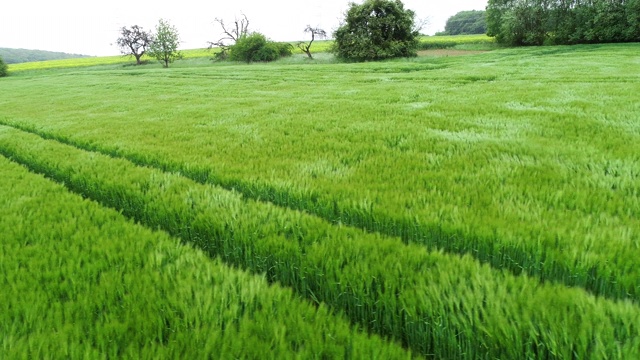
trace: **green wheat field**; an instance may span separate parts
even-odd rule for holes
[[[640,43],[506,49],[485,38],[435,39],[422,50],[452,48],[457,56],[429,56],[370,63],[340,63],[324,52],[330,43],[319,43],[314,61],[300,54],[267,65],[212,62],[209,50],[192,50],[167,70],[154,62],[139,67],[123,57],[77,59],[9,65],[10,76],[0,82],[0,359],[106,358],[149,359],[163,358],[382,359],[640,359]]]

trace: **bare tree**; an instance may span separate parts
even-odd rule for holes
[[[310,51],[311,46],[317,36],[318,38],[323,39],[327,37],[326,31],[318,27],[313,28],[308,24],[304,32],[307,33],[311,33],[311,39],[308,43],[304,42],[300,42],[297,44],[298,48],[302,50],[310,59],[314,59]]]
[[[430,22],[429,18],[415,18],[414,23],[414,31],[421,32]]]
[[[215,18],[213,22],[218,23],[222,29],[223,36],[218,40],[214,42],[209,42],[209,49],[216,47],[220,48],[222,50],[215,56],[218,58],[225,58],[231,45],[235,44],[239,39],[247,35],[249,31],[249,21],[246,15],[242,14],[240,18],[236,17],[232,25],[227,25],[223,19]],[[233,43],[229,43],[230,40]]]
[[[126,27],[120,28],[121,37],[117,39],[117,44],[122,54],[134,56],[138,65],[141,65],[141,58],[145,53],[150,44],[153,42],[153,37],[152,33],[144,31],[139,25],[133,25],[130,29]]]

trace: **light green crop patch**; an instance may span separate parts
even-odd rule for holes
[[[476,46],[475,49],[481,50],[492,50],[498,48],[494,37],[490,37],[484,34],[478,34],[476,35],[458,35],[436,36],[420,37],[419,48],[422,49],[442,49],[449,48],[470,49],[474,49],[472,46]]]
[[[419,354],[461,358],[528,358],[542,354],[562,357],[579,356],[634,358],[637,354],[640,338],[634,325],[640,321],[640,308],[631,302],[614,302],[557,284],[543,284],[535,278],[513,275],[480,264],[469,256],[462,257],[427,251],[418,245],[404,245],[397,239],[364,233],[355,229],[332,225],[313,216],[242,198],[238,193],[207,185],[198,184],[180,175],[135,165],[128,161],[79,149],[17,130],[0,127],[0,153],[63,184],[73,191],[115,209],[150,228],[160,228],[234,265],[265,274],[269,280],[291,287],[300,295],[319,304],[327,304],[367,330],[398,340]],[[362,202],[352,211],[366,214],[371,211],[371,203]]]
[[[274,64],[203,66],[169,69],[108,69],[55,76],[4,79],[0,86],[13,94],[0,100],[5,123],[58,138],[84,148],[95,149],[148,165],[183,173],[197,180],[235,189],[252,198],[260,198],[318,215],[324,219],[401,237],[405,240],[456,253],[469,253],[492,266],[550,279],[613,298],[640,298],[639,236],[639,167],[633,146],[640,138],[636,121],[640,106],[635,97],[640,79],[636,63],[638,44],[510,49],[461,58],[421,58],[359,64]],[[47,112],[31,104],[46,104]],[[370,204],[364,212],[360,209],[363,203]]]
[[[8,67],[10,72],[17,72],[29,70],[65,69],[74,68],[92,67],[106,65],[135,64],[135,59],[131,56],[110,56],[106,57],[94,57],[67,59],[53,60],[12,64]],[[181,51],[185,59],[190,59],[212,57],[216,50],[204,49],[193,49]],[[146,55],[142,57],[142,61],[156,62]]]
[[[38,358],[144,359],[171,358],[260,358],[283,359],[324,357],[331,358],[410,358],[410,354],[395,344],[365,335],[350,327],[344,319],[333,315],[323,306],[316,307],[293,296],[290,291],[267,284],[264,278],[230,268],[190,247],[182,245],[162,232],[153,232],[124,219],[120,214],[68,193],[64,188],[28,171],[0,156],[0,274],[0,354],[7,359]]]

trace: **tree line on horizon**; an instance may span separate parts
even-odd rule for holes
[[[607,43],[640,42],[640,0],[489,0],[487,7],[487,34],[495,37],[499,43],[511,46],[548,45],[561,45]]]
[[[22,49],[12,48],[0,48],[0,56],[6,64],[14,64],[27,62],[40,61],[64,59],[90,57],[89,55],[74,54],[41,50]]]
[[[485,34],[495,37],[497,42],[507,46],[584,44],[593,43],[640,42],[640,0],[489,0],[486,11],[461,11],[448,19],[444,31],[435,35]],[[333,34],[335,40],[330,50],[338,59],[350,61],[365,61],[417,55],[419,31],[421,27],[416,21],[415,12],[405,8],[401,0],[366,0],[361,4],[351,3],[342,24]],[[236,18],[229,28],[222,19],[215,18],[226,36],[216,42],[211,42],[210,47],[219,47],[216,58],[237,61],[272,61],[292,54],[293,45],[273,42],[260,33],[249,31],[249,19],[244,15],[241,19]],[[312,59],[311,46],[316,37],[322,38],[327,36],[326,31],[318,27],[307,26],[304,32],[311,33],[311,41],[297,43],[298,47]]]
[[[495,37],[498,43],[509,46],[542,45],[563,45],[593,43],[640,42],[640,0],[489,0],[486,11],[462,11],[449,18],[444,31],[435,35],[453,35],[486,33]],[[330,50],[339,59],[349,61],[366,61],[402,57],[416,56],[421,26],[416,20],[415,12],[405,8],[401,0],[366,0],[361,4],[351,3],[342,24],[333,34],[335,40]],[[292,54],[293,45],[271,41],[263,34],[249,30],[249,19],[244,15],[228,27],[222,19],[215,19],[222,29],[225,36],[216,42],[210,42],[210,47],[220,48],[215,59],[251,62],[256,61],[272,61]],[[142,64],[142,58],[145,54],[160,61],[165,67],[182,56],[178,48],[180,43],[178,30],[166,20],[160,19],[154,32],[146,31],[137,25],[121,28],[117,44],[122,54],[134,56],[138,65]],[[312,36],[310,41],[297,43],[298,48],[312,60],[311,46],[315,40],[327,37],[327,32],[321,28],[308,25],[304,31]],[[7,76],[7,66],[0,52],[0,76]]]
[[[472,10],[468,11],[461,11],[450,17],[447,20],[444,31],[435,34],[436,36],[453,35],[467,35],[484,34],[487,32],[486,19],[486,12],[482,10]]]
[[[507,46],[564,45],[601,43],[640,42],[640,0],[489,0],[486,11],[461,11],[448,19],[444,31],[435,35],[460,35],[485,33],[489,36],[496,37],[497,42]]]
[[[0,77],[8,76],[8,64],[13,64],[36,61],[54,60],[74,58],[90,57],[86,55],[72,54],[60,52],[55,52],[40,50],[19,49],[7,48],[0,48]]]
[[[414,11],[405,8],[401,0],[366,0],[361,4],[351,3],[343,23],[334,33],[335,41],[330,51],[340,59],[350,61],[359,61],[378,60],[397,57],[416,56],[421,25],[416,20]],[[223,37],[217,41],[209,43],[210,47],[219,48],[214,59],[250,62],[259,61],[272,61],[292,54],[294,46],[290,44],[274,42],[261,33],[249,30],[249,20],[244,14],[230,23],[218,18],[214,20],[222,29]],[[164,20],[160,20],[155,32],[148,32],[136,25],[121,28],[117,44],[123,54],[135,57],[137,64],[142,64],[142,58],[145,54],[162,62],[164,67],[168,67],[172,61],[181,57],[177,48],[180,42],[177,29]],[[312,59],[311,46],[316,39],[327,38],[327,33],[323,28],[308,26],[303,30],[311,36],[311,40],[297,43],[297,47]],[[164,34],[164,39],[170,41],[162,41],[160,34]]]

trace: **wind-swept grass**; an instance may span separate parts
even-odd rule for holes
[[[0,87],[10,87],[13,96],[0,100],[3,110],[0,121],[83,147],[127,158],[142,164],[181,172],[194,179],[233,188],[250,197],[314,213],[335,223],[344,223],[457,253],[468,253],[492,266],[586,289],[606,297],[639,299],[640,246],[638,217],[639,155],[630,145],[638,142],[640,131],[634,119],[640,109],[635,97],[639,85],[637,45],[620,45],[508,49],[462,59],[420,59],[360,64],[263,64],[183,68],[166,71],[146,69],[92,71],[20,81],[19,77],[4,79]]]
[[[25,71],[0,81],[0,121],[0,147],[6,155],[153,228],[161,227],[228,261],[286,284],[311,301],[330,304],[366,329],[394,338],[423,355],[465,358],[534,358],[547,357],[638,358],[638,313],[640,266],[640,154],[634,147],[639,141],[640,44],[504,49],[462,58],[418,58],[359,64],[332,63],[329,57],[308,62],[295,57],[272,64],[213,64],[206,58],[193,58],[168,69],[116,65]]]
[[[557,285],[545,285],[533,278],[519,277],[481,265],[470,257],[461,257],[432,252],[415,245],[404,245],[397,239],[382,237],[347,228],[333,226],[309,215],[243,199],[239,194],[214,187],[198,184],[179,175],[136,166],[127,161],[81,150],[7,127],[0,127],[0,153],[64,184],[73,191],[111,207],[151,228],[161,228],[231,263],[258,273],[265,273],[268,279],[292,287],[300,295],[319,303],[326,303],[369,330],[397,340],[422,355],[437,358],[466,358],[470,359],[556,357],[633,358],[639,355],[640,309],[630,302],[616,302],[596,298],[582,291]]]
[[[71,194],[63,187],[32,173],[0,156],[0,274],[0,357],[4,359],[112,358],[125,359],[267,358],[272,359],[317,358],[344,358],[409,359],[410,354],[395,344],[365,335],[350,327],[345,319],[331,314],[324,305],[312,305],[293,296],[290,291],[277,286],[269,286],[263,277],[253,276],[225,265],[159,231],[151,231],[126,220],[118,213]]]

